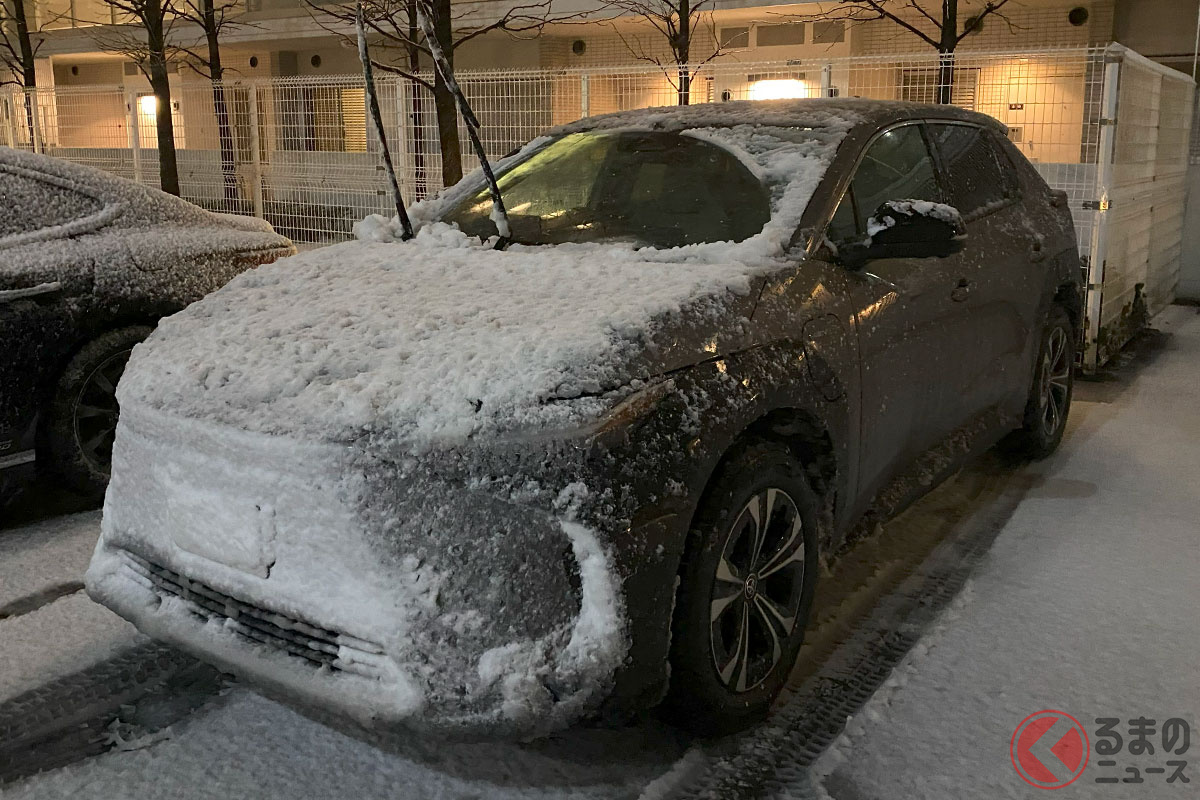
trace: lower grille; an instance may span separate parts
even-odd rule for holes
[[[133,570],[149,581],[154,591],[162,597],[175,597],[184,600],[192,612],[207,620],[217,620],[244,638],[301,659],[315,667],[326,667],[372,678],[381,678],[386,658],[380,645],[350,635],[319,627],[251,604],[216,590],[207,585],[155,564],[126,551],[128,562]]]

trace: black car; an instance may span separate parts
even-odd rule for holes
[[[786,681],[805,632],[820,560],[832,557],[867,511],[892,512],[957,463],[1004,438],[1038,458],[1056,449],[1068,415],[1081,300],[1076,242],[1064,195],[1051,190],[991,118],[949,107],[848,100],[805,100],[654,109],[591,119],[557,129],[495,166],[511,227],[506,238],[478,174],[416,210],[417,237],[395,243],[396,223],[372,218],[358,227],[363,241],[303,254],[243,276],[163,324],[134,355],[122,384],[123,408],[101,541],[88,574],[88,592],[150,634],[187,648],[293,702],[367,725],[530,736],[593,714],[619,714],[665,702],[675,718],[708,733],[738,728],[763,715]]]
[[[114,390],[132,348],[147,336],[160,317],[182,309],[246,269],[294,252],[292,245],[259,220],[210,213],[174,197],[100,171],[39,155],[0,147],[0,375],[0,498],[20,485],[17,472],[30,472],[39,465],[81,493],[96,494],[106,485],[118,410]]]

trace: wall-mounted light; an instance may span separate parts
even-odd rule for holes
[[[753,82],[749,88],[749,99],[754,100],[789,99],[810,97],[811,93],[805,81],[794,79],[765,79]]]

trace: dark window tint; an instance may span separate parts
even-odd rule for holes
[[[0,238],[36,231],[68,223],[96,213],[102,208],[101,203],[95,199],[74,191],[37,179],[0,169],[0,223]]]
[[[855,216],[851,190],[846,192],[838,206],[832,218],[827,231],[827,236],[829,240],[835,243],[850,241],[858,237],[859,231]]]
[[[721,48],[749,48],[749,27],[731,27],[720,29],[719,38]]]
[[[865,230],[864,220],[873,215],[880,205],[890,200],[913,199],[937,201],[941,199],[932,163],[923,137],[918,125],[905,125],[884,133],[873,141],[865,153],[852,181],[853,195],[857,206],[860,228]]]
[[[805,27],[803,23],[784,23],[772,25],[758,25],[756,28],[757,46],[763,46],[796,45],[805,43]]]
[[[845,23],[841,21],[818,21],[813,23],[813,43],[839,43],[845,40]]]
[[[930,124],[929,129],[947,172],[948,202],[966,217],[982,212],[1016,195],[1016,179],[1012,167],[984,129],[966,125]]]
[[[761,231],[770,216],[767,190],[734,156],[719,147],[691,136],[657,132],[589,132],[563,136],[498,177],[515,241],[531,244],[625,240],[661,248],[704,242],[741,241]],[[487,189],[482,189],[462,201],[444,217],[468,233],[485,237],[496,235]]]

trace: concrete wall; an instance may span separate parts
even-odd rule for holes
[[[1190,74],[1198,8],[1197,0],[1121,0],[1115,7],[1113,30],[1115,40],[1154,60]]]

